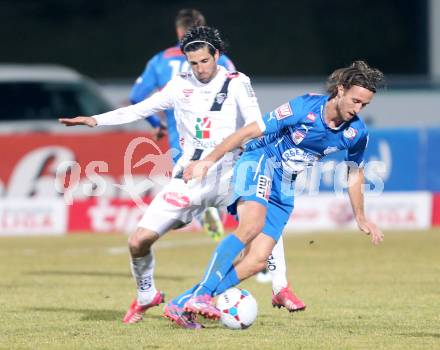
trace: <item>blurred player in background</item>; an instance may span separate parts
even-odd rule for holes
[[[351,65],[334,71],[330,76],[328,82],[328,95],[307,94],[294,99],[239,130],[227,138],[202,160],[194,162],[184,171],[184,180],[188,181],[194,178],[194,170],[198,170],[198,177],[202,178],[216,161],[249,140],[245,151],[235,166],[234,175],[234,204],[228,208],[232,214],[238,214],[240,221],[235,233],[228,235],[217,247],[206,269],[205,274],[200,283],[170,302],[166,306],[184,302],[184,310],[195,315],[199,314],[211,319],[219,319],[220,311],[213,305],[213,297],[234,286],[259,271],[266,262],[293,210],[294,201],[293,185],[298,174],[328,154],[339,151],[345,151],[348,163],[348,192],[354,215],[360,230],[371,236],[372,243],[377,244],[382,241],[383,235],[376,225],[367,219],[364,212],[364,197],[363,193],[364,179],[364,153],[368,140],[368,132],[364,123],[357,114],[372,101],[378,84],[383,80],[383,73],[376,69],[369,67],[364,61],[356,61]],[[238,262],[233,262],[244,248],[246,256]]]
[[[139,103],[156,91],[160,90],[178,73],[189,71],[189,65],[178,43],[176,45],[158,53],[149,60],[144,71],[137,79],[132,89],[130,96],[130,102],[133,104]],[[166,119],[166,125],[157,114],[150,116],[145,119],[149,122],[155,131],[156,137],[161,138],[167,131],[169,145],[173,155],[173,162],[176,163],[180,157],[182,153],[180,142],[179,134],[176,128],[176,122],[173,109],[164,111]],[[206,26],[206,20],[202,13],[195,9],[181,9],[176,16],[175,25],[178,40],[180,41],[188,29],[195,26]],[[224,234],[224,228],[217,208],[207,208],[203,214],[201,220],[205,231],[217,242]],[[221,54],[218,60],[217,64],[223,66],[229,71],[235,71],[234,63],[225,55]]]

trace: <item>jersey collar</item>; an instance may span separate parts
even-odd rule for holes
[[[213,82],[214,81],[218,79],[218,77],[223,76],[225,76],[227,72],[225,68],[223,66],[217,65],[217,69],[218,69],[217,73],[213,79],[207,83],[203,83],[198,80],[192,70],[192,69],[190,70],[191,74],[192,77],[195,83],[199,86],[207,86]]]

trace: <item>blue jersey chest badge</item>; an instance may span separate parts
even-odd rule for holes
[[[296,130],[291,136],[293,141],[296,145],[300,144],[302,142],[306,135],[307,134],[299,130]]]
[[[299,145],[307,135],[308,131],[313,128],[313,124],[312,126],[308,126],[305,124],[301,124],[299,128],[294,131],[291,136],[293,141],[296,144],[294,145]]]

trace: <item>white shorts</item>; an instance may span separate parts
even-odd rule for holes
[[[148,229],[162,235],[171,229],[175,229],[191,222],[195,216],[196,217],[202,213],[207,207],[220,207],[230,205],[232,169],[217,177],[215,172],[203,180],[192,180],[186,183],[181,179],[173,178],[155,197],[146,210],[138,225],[139,227]]]

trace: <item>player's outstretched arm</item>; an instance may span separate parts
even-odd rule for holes
[[[349,169],[349,184],[348,191],[352,208],[359,228],[362,231],[366,234],[371,236],[372,243],[376,245],[380,243],[383,239],[383,233],[375,224],[370,221],[365,217],[364,208],[364,198],[363,194],[362,189],[364,182],[364,169],[355,167]]]
[[[91,127],[95,127],[97,125],[97,121],[92,117],[80,116],[72,118],[59,118],[58,121],[63,124],[67,126],[71,126],[84,125]]]
[[[257,122],[253,122],[241,128],[226,138],[206,157],[202,160],[193,162],[184,170],[183,177],[184,181],[186,182],[194,178],[204,178],[212,165],[227,153],[241,146],[245,142],[253,138],[261,136],[262,132]]]

